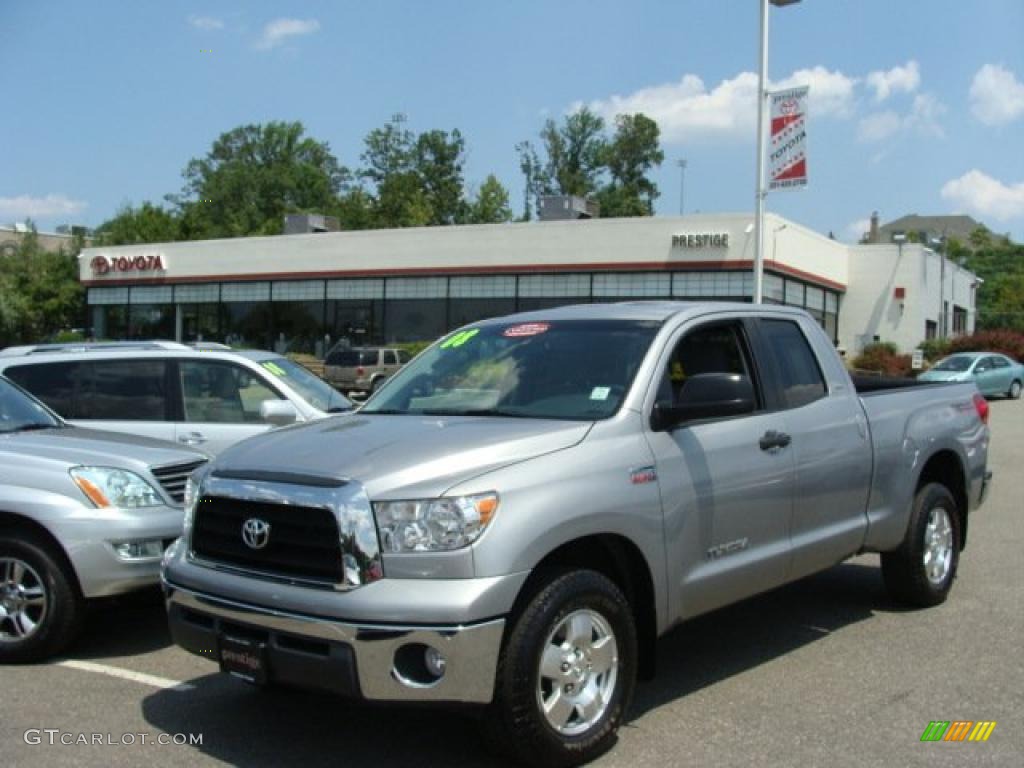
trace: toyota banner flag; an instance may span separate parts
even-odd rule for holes
[[[770,129],[771,139],[769,145],[769,190],[799,187],[807,185],[807,166],[806,153],[807,143],[806,122],[809,87],[804,86],[770,93]]]

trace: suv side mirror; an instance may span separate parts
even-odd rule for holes
[[[757,406],[751,380],[742,374],[708,373],[693,376],[686,380],[677,403],[659,402],[655,404],[652,416],[652,428],[656,431],[667,431],[689,421],[737,416],[753,412]]]
[[[292,403],[285,400],[266,400],[261,403],[260,410],[260,415],[261,419],[264,423],[268,423],[276,427],[284,426],[295,423],[298,419],[298,411]]]

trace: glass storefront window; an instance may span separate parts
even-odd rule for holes
[[[182,341],[188,342],[195,341],[208,341],[220,338],[219,327],[219,306],[215,303],[206,303],[202,304],[183,304],[178,306],[182,317]]]
[[[450,309],[450,321],[449,325],[453,328],[477,321],[514,313],[516,309],[516,303],[514,298],[463,298],[451,300]]]
[[[324,333],[323,321],[324,301],[278,301],[273,303],[274,335],[274,343],[273,350],[279,354],[286,354],[290,352],[312,354],[316,352],[318,341],[322,344]]]
[[[175,336],[175,308],[173,304],[152,305],[144,304],[134,304],[129,306],[128,325],[126,337],[133,340],[173,340]]]
[[[222,304],[222,318],[221,327],[224,343],[238,347],[272,350],[272,309],[269,301],[254,301],[252,302],[231,302]]]
[[[326,332],[330,337],[332,343],[346,338],[352,346],[364,346],[368,344],[380,344],[384,342],[383,329],[383,312],[384,302],[380,300],[351,300],[327,300],[327,323]]]
[[[128,307],[124,305],[99,305],[92,308],[92,323],[91,336],[97,340],[118,340],[126,338],[128,331]]]
[[[386,328],[385,337],[388,342],[401,341],[431,341],[441,336],[448,330],[447,311],[447,299],[400,299],[385,301],[385,318]]]

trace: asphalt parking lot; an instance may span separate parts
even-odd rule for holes
[[[660,643],[658,680],[641,684],[618,746],[594,766],[644,766],[1021,766],[1024,762],[1024,653],[1024,525],[1020,519],[1024,492],[1024,402],[993,401],[991,467],[997,475],[989,501],[972,520],[968,545],[950,601],[935,609],[908,612],[893,604],[884,593],[876,556],[861,557],[819,575],[699,619],[674,631]],[[86,635],[67,658],[43,665],[0,668],[0,755],[5,766],[115,766],[157,761],[161,766],[231,764],[250,766],[323,765],[368,767],[501,765],[481,743],[473,718],[462,712],[357,706],[320,695],[278,690],[261,691],[219,674],[213,662],[188,655],[170,644],[158,592],[100,605],[92,614]],[[985,720],[998,722],[987,743],[922,743],[919,738],[931,720]],[[201,736],[202,744],[157,745],[160,734]],[[130,744],[81,744],[80,736]]]

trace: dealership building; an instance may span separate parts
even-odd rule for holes
[[[172,338],[183,341],[207,340],[286,351],[319,353],[342,337],[357,345],[434,339],[452,328],[488,317],[567,304],[641,300],[750,301],[753,294],[753,226],[751,214],[702,214],[677,217],[548,221],[525,223],[316,233],[84,249],[80,257],[80,277],[87,289],[91,332],[98,339]],[[974,331],[977,277],[927,248],[910,242],[850,246],[771,214],[765,220],[764,302],[801,306],[817,320],[837,345],[853,354],[873,340],[891,341],[907,351],[926,338]]]

